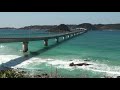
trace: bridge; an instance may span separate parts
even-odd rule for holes
[[[76,36],[84,33],[88,31],[86,30],[82,30],[84,31],[79,30],[71,32],[70,32],[53,35],[45,36],[34,37],[22,38],[17,38],[19,37],[15,38],[6,37],[8,38],[3,37],[5,38],[0,38],[0,43],[5,43],[18,42],[22,42],[23,52],[27,52],[28,50],[28,45],[29,41],[36,41],[43,40],[44,42],[44,46],[48,46],[48,40],[51,39],[55,39],[56,43],[59,43],[59,38],[62,37],[63,37],[63,41],[64,40],[68,38]]]

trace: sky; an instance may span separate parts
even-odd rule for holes
[[[0,12],[0,27],[13,27],[18,28],[26,26],[35,25],[51,25],[68,24],[79,24],[84,23],[101,24],[109,24],[120,23],[120,12]]]

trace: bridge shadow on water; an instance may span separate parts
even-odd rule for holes
[[[67,41],[80,35],[75,35],[77,36],[73,36],[69,38],[67,38],[59,42],[49,46],[45,47],[42,49],[32,52],[30,50],[30,53],[23,53],[25,54],[21,57],[14,59],[11,60],[7,62],[2,64],[1,66],[4,67],[9,67],[10,68],[15,66],[23,62],[28,60],[33,57],[37,56],[45,52],[47,52],[47,51],[52,49],[53,48],[54,48]],[[1,67],[0,66],[0,68],[1,68]]]

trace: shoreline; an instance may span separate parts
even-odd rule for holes
[[[22,68],[13,69],[15,68],[4,67],[3,65],[2,69],[0,66],[0,78],[73,78],[71,77],[67,77],[59,76],[57,73],[57,68],[56,71],[48,74],[48,73],[35,74],[31,74],[27,71],[20,69]],[[98,78],[120,78],[120,76],[112,77],[114,76],[105,76],[105,75],[101,77]],[[88,78],[90,77],[83,76],[81,77],[79,78]]]
[[[13,68],[6,67],[2,65],[1,67],[0,65],[0,78],[64,78],[62,77],[61,77],[56,74],[55,75],[53,74],[43,73],[39,74],[31,75],[26,71],[25,71],[20,68],[15,69]]]

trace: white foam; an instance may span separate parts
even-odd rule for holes
[[[30,58],[30,59],[20,63],[20,64],[17,65],[11,68],[28,68],[35,69],[34,66],[39,65],[45,63],[47,67],[48,66],[52,65],[54,67],[61,68],[69,70],[73,70],[78,69],[88,70],[96,72],[105,73],[109,75],[113,75],[115,76],[120,75],[120,66],[109,66],[109,65],[98,62],[94,62],[90,61],[88,63],[93,65],[83,66],[69,66],[70,63],[74,62],[75,64],[78,63],[83,63],[86,61],[82,60],[75,59],[72,61],[65,60],[63,61],[64,60],[50,59],[52,58],[44,59],[36,57],[32,57],[34,58]],[[12,55],[0,55],[0,64],[5,63],[13,59],[21,57],[22,56]]]
[[[45,63],[49,61],[52,61],[54,59],[44,59],[33,57],[35,58],[30,58],[29,60],[25,61],[20,64],[15,66],[14,68],[22,68],[20,67],[25,68],[29,65],[35,67],[33,66],[39,65],[43,63]]]
[[[120,75],[120,67],[118,66],[109,66],[105,64],[103,64],[92,62],[90,62],[88,63],[93,65],[85,66],[74,66],[72,67],[68,65],[73,62],[76,64],[79,63],[83,63],[86,61],[80,60],[74,59],[76,60],[71,61],[63,60],[65,61],[62,60],[48,59],[35,58],[31,58],[31,59],[20,64],[15,67],[19,67],[17,68],[22,67],[24,67],[28,65],[33,65],[34,68],[35,65],[39,65],[43,63],[46,63],[46,66],[48,66],[52,65],[54,67],[61,68],[69,70],[72,70],[70,71],[77,69],[90,70],[96,72],[106,73],[107,75],[107,73],[113,75]]]
[[[59,60],[53,60],[55,61],[47,62],[47,64],[51,64],[55,66],[57,66],[57,68],[62,68],[70,70],[80,69],[89,70],[96,72],[104,73],[114,75],[118,76],[116,75],[120,75],[120,67],[118,66],[110,66],[106,64],[99,63],[97,62],[98,63],[94,62],[88,62],[88,63],[93,65],[85,66],[74,66],[72,67],[68,65],[73,62],[76,64],[77,63],[83,63],[86,61],[80,60],[67,61]]]
[[[5,46],[4,45],[0,45],[0,48],[4,48]]]
[[[0,64],[5,63],[13,59],[18,58],[21,56],[15,55],[0,55]]]

